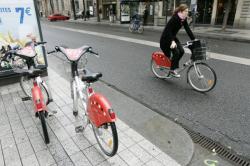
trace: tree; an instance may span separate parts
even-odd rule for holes
[[[54,7],[53,0],[48,0],[50,1],[50,5],[52,13],[53,15],[54,11]]]
[[[99,0],[96,0],[96,12],[97,18],[97,22],[100,22],[99,9]]]
[[[166,6],[165,4],[166,16],[166,20],[165,20],[167,24],[168,19],[167,21],[168,11],[168,5],[169,1],[167,0],[165,0]]]
[[[73,16],[74,20],[76,20],[76,16],[75,5],[75,1],[73,0],[71,0],[71,5],[73,12]]]
[[[83,0],[83,7],[84,17],[84,21],[86,21],[86,9],[85,0]]]
[[[232,0],[227,0],[226,9],[225,14],[223,19],[222,30],[223,31],[227,30],[226,29],[228,19],[232,4]]]
[[[49,14],[48,13],[48,5],[47,7],[48,4],[48,0],[45,0],[44,4],[45,8],[44,11],[45,9],[45,16],[46,18]]]

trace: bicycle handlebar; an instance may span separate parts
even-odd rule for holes
[[[48,42],[43,41],[45,42],[35,42],[34,44],[35,46],[42,45],[46,44]]]
[[[184,47],[187,47],[193,44],[193,42],[198,41],[201,39],[196,39],[188,41],[185,43],[180,44]]]
[[[58,52],[62,52],[59,46],[55,46],[55,49],[52,51],[47,52],[47,54],[50,54]],[[100,55],[98,53],[93,51],[92,48],[93,47],[89,47],[86,51],[86,52],[96,55]]]
[[[98,53],[93,51],[91,47],[90,49],[89,47],[88,52],[95,55],[100,55]]]

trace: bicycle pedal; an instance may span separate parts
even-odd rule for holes
[[[48,114],[49,117],[53,116],[58,112],[55,110],[51,111],[49,111]]]
[[[31,97],[24,97],[23,96],[22,101],[26,101],[31,100]]]
[[[77,133],[79,133],[84,131],[84,127],[82,126],[79,126],[75,127],[76,134]]]
[[[75,117],[78,116],[78,110],[77,112],[73,111],[73,114]]]
[[[46,104],[47,105],[52,102],[53,102],[53,99],[49,99]]]

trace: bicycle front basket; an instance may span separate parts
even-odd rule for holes
[[[204,40],[197,40],[199,41],[194,41],[191,47],[191,51],[192,53],[191,59],[194,61],[201,60],[205,60],[206,58],[206,54],[207,50],[206,43]]]

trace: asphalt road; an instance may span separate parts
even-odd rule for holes
[[[216,70],[218,81],[214,90],[205,94],[195,92],[187,83],[184,71],[182,79],[160,80],[154,77],[150,70],[150,63],[151,53],[160,49],[154,47],[146,46],[142,44],[138,44],[84,34],[62,30],[55,29],[48,26],[49,23],[43,23],[43,30],[44,40],[48,42],[48,50],[57,45],[65,45],[75,48],[84,45],[90,45],[100,53],[101,58],[89,57],[89,67],[95,71],[102,71],[104,77],[101,79],[106,83],[111,85],[118,90],[140,102],[148,106],[153,110],[160,113],[165,116],[176,120],[180,123],[197,132],[219,142],[225,146],[230,147],[238,153],[250,158],[250,103],[250,88],[249,83],[250,77],[249,73],[250,67],[245,65],[211,59],[207,63]],[[124,28],[105,26],[82,25],[70,23],[57,22],[52,24],[55,25],[105,33],[158,42],[161,33],[153,31],[146,31],[143,35],[131,34]],[[250,44],[228,41],[224,41],[208,39],[211,52],[220,53],[240,57],[249,57]],[[63,65],[58,66],[53,63],[60,59],[50,57],[49,65],[63,74]],[[187,36],[180,36],[181,40],[185,41]],[[183,60],[188,59],[186,56]]]

